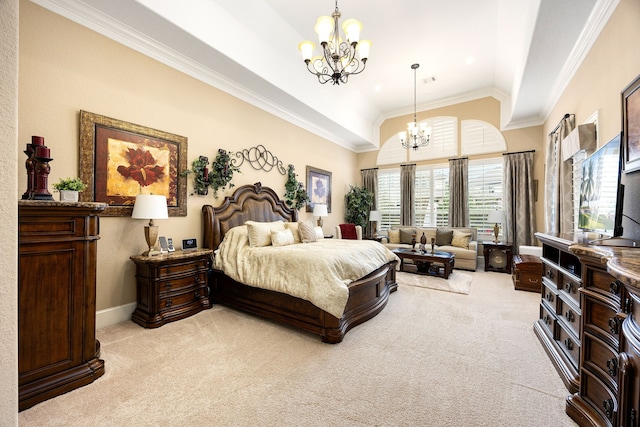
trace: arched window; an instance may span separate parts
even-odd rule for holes
[[[463,156],[481,154],[503,152],[507,150],[505,138],[500,131],[492,125],[482,120],[463,120],[461,123],[461,150]]]

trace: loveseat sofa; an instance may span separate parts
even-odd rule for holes
[[[451,227],[445,227],[441,228],[433,227],[413,227],[402,226],[398,227],[394,227],[380,234],[381,242],[390,249],[403,248],[411,248],[412,235],[415,234],[416,244],[416,249],[418,249],[423,232],[427,241],[426,247],[429,251],[431,247],[431,238],[435,239],[435,246],[436,250],[450,252],[455,254],[455,264],[454,268],[476,271],[478,253],[477,232],[477,228]]]

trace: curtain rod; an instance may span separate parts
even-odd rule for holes
[[[568,119],[570,117],[575,115],[573,114],[566,113],[563,117],[559,122],[555,128],[548,134],[550,135],[556,132],[559,128],[564,120]]]
[[[377,170],[378,169],[376,166],[375,168],[371,168],[361,169],[361,173],[363,171],[373,170]]]
[[[509,152],[501,154],[504,155],[502,156],[515,154],[528,153],[535,152],[535,150],[527,150],[525,151],[513,152]]]
[[[416,166],[416,164],[414,163],[412,164],[402,164],[399,166]]]
[[[459,158],[452,158],[448,159],[448,161],[457,160],[464,160],[469,158],[467,157],[463,157]]]

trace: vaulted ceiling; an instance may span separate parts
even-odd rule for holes
[[[411,64],[419,62],[417,92],[418,111],[489,96],[502,102],[501,129],[507,129],[541,124],[620,0],[395,0],[391,3],[366,0],[342,0],[338,2],[343,19],[356,18],[364,24],[361,37],[372,40],[371,54],[365,72],[351,77],[345,85],[322,85],[307,70],[296,47],[300,41],[317,39],[313,29],[318,15],[331,15],[336,2],[329,0],[31,0],[40,5],[319,135],[358,152],[376,149],[379,144],[377,130],[384,119],[413,113],[414,82]]]

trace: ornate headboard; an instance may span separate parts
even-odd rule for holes
[[[204,226],[203,244],[205,248],[216,250],[223,239],[226,232],[233,227],[242,225],[247,221],[267,222],[281,220],[287,222],[297,222],[297,210],[287,207],[284,201],[279,199],[275,191],[268,187],[263,187],[259,182],[252,185],[245,185],[238,188],[232,196],[227,196],[218,208],[207,204],[202,207]]]

